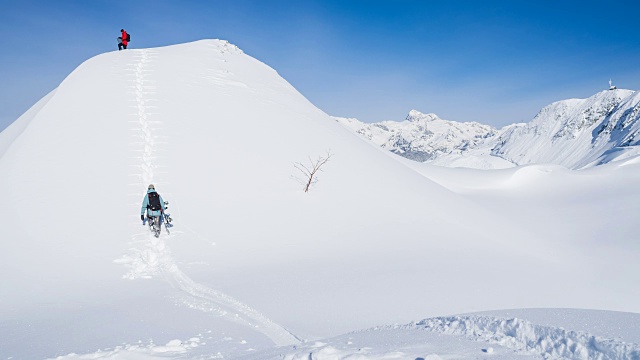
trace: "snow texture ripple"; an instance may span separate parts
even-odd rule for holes
[[[606,360],[640,360],[640,345],[633,343],[626,343],[618,340],[598,337],[585,332],[571,331],[555,327],[536,325],[528,321],[516,318],[506,319],[481,316],[455,316],[453,317],[440,317],[422,320],[414,326],[433,332],[452,335],[466,336],[478,341],[493,343],[528,354],[536,354],[548,359],[553,359],[557,358],[583,360],[591,359]]]
[[[186,306],[206,312],[215,314],[230,321],[251,327],[267,336],[278,346],[294,344],[301,342],[297,337],[256,310],[229,296],[195,282],[179,269],[172,257],[170,249],[163,239],[167,235],[163,234],[160,238],[154,237],[152,233],[146,231],[132,236],[134,246],[129,254],[115,262],[129,266],[129,271],[123,278],[132,279],[160,277],[187,296],[180,300]],[[151,104],[158,100],[153,97],[155,86],[144,76],[149,71],[155,54],[152,50],[141,50],[137,62],[133,67],[134,75],[135,114],[136,120],[131,121],[136,124],[134,131],[136,135],[142,139],[142,153],[138,176],[143,184],[135,183],[136,188],[145,187],[159,180],[155,171],[158,167],[157,146],[163,143],[157,140],[161,137],[156,133],[163,123],[153,117],[154,113],[149,111],[157,106]]]

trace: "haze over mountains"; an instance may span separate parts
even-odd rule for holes
[[[638,146],[640,142],[640,93],[628,90],[613,89],[603,91],[587,99],[571,99],[556,102],[542,109],[529,123],[510,125],[500,129],[476,123],[462,123],[440,119],[434,114],[425,115],[413,109],[403,122],[388,121],[366,125],[354,119],[336,118],[341,123],[386,149],[410,159],[444,166],[482,168],[500,168],[539,163],[557,164],[574,169],[601,164],[640,153]]]
[[[206,40],[181,45],[106,53],[85,61],[49,94],[0,134],[0,246],[0,358],[116,359],[305,358],[476,358],[488,353],[487,341],[497,359],[524,357],[613,354],[620,359],[636,355],[640,336],[634,329],[640,310],[637,216],[639,208],[640,157],[635,156],[578,172],[546,164],[517,167],[493,172],[437,167],[400,158],[360,138],[305,99],[274,70],[226,41]],[[508,133],[477,124],[463,126],[414,112],[409,124],[420,124],[442,143],[441,157],[478,150],[490,137],[528,138],[530,131]],[[140,205],[150,182],[168,202],[175,227],[155,239],[140,222]],[[576,140],[599,125],[604,139],[630,138],[636,114],[610,111],[604,121],[573,128]],[[594,109],[594,120],[604,104],[633,109],[634,100],[623,91],[600,93],[593,106],[577,101],[571,109]],[[295,163],[309,164],[328,153],[332,154],[309,193],[302,191]],[[507,308],[567,308],[608,310],[550,310],[543,315],[525,309],[515,321]],[[493,333],[477,339],[457,337],[474,328]],[[515,341],[514,328],[533,336],[532,344]],[[446,316],[495,309],[492,314]],[[517,148],[504,146],[500,151],[516,154]],[[560,327],[583,332],[575,337]],[[465,146],[452,145],[458,137]],[[359,334],[344,334],[370,327]]]

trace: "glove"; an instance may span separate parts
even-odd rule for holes
[[[144,221],[144,215],[141,215],[141,220]]]

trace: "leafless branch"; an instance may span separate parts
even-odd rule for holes
[[[304,191],[307,192],[309,191],[310,187],[318,181],[317,172],[322,171],[321,167],[327,163],[333,155],[330,150],[329,150],[325,156],[320,156],[315,162],[310,156],[308,159],[309,162],[308,165],[298,162],[294,163],[294,167],[300,171],[304,175],[304,179],[302,182],[304,185]]]

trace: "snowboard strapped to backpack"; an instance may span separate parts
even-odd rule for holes
[[[161,206],[159,194],[156,192],[149,192],[148,195],[149,204],[146,209],[149,209],[153,211],[157,211],[162,210],[162,206]]]

